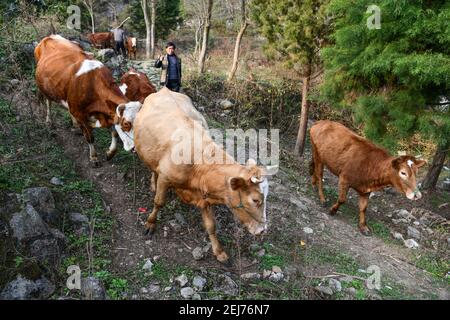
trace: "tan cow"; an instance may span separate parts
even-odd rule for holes
[[[90,160],[95,165],[99,164],[96,151],[93,144],[94,140],[92,133],[93,128],[103,127],[112,128],[112,141],[107,154],[107,159],[111,159],[117,151],[117,132],[124,143],[125,150],[132,150],[132,123],[134,116],[141,106],[140,102],[130,102],[122,93],[112,77],[110,70],[86,53],[76,44],[58,35],[53,35],[43,39],[35,49],[36,71],[36,83],[42,93],[50,100],[60,103],[68,110],[73,120],[77,123],[89,145],[90,153]],[[50,112],[48,101],[47,106],[47,120]]]
[[[129,59],[131,60],[133,56],[134,61],[135,59],[136,61],[137,45],[137,38],[135,37],[127,37],[125,44]]]
[[[182,201],[196,206],[200,208],[204,224],[212,244],[213,253],[220,262],[226,262],[229,258],[217,238],[215,230],[215,220],[212,205],[226,204],[238,220],[245,225],[250,233],[256,235],[262,233],[267,227],[265,208],[265,202],[268,191],[268,185],[264,169],[257,166],[254,161],[249,161],[246,166],[236,163],[232,157],[223,151],[222,147],[214,143],[207,130],[198,118],[198,113],[193,106],[191,100],[185,95],[171,91],[164,87],[158,92],[147,97],[142,108],[138,113],[134,121],[135,137],[135,149],[142,161],[155,173],[156,181],[156,193],[154,201],[154,207],[145,225],[147,232],[154,233],[156,221],[158,211],[164,204],[168,188],[173,188]],[[193,137],[201,137],[200,142],[196,142]]]
[[[423,160],[419,160],[412,156],[392,157],[383,149],[375,145],[368,140],[358,135],[339,123],[325,120],[316,122],[310,129],[310,133],[312,149],[312,161],[311,166],[312,184],[317,185],[320,199],[324,205],[325,201],[322,182],[324,164],[333,174],[339,177],[339,196],[337,201],[330,210],[330,214],[335,215],[338,209],[346,200],[348,189],[352,188],[359,193],[359,229],[365,235],[370,235],[370,230],[366,223],[365,214],[370,193],[391,185],[411,200],[421,199],[421,194],[416,185],[416,176],[418,169],[427,163]]]

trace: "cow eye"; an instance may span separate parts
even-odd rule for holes
[[[406,177],[407,176],[406,172],[402,171],[400,173],[401,175]]]

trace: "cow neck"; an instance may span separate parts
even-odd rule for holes
[[[202,198],[210,204],[223,203],[227,201],[229,186],[228,184],[229,178],[240,176],[242,166],[236,163],[234,164],[225,164],[217,165],[213,164],[201,165],[195,165],[190,183],[190,188],[198,190],[202,195]]]
[[[379,189],[392,184],[391,176],[392,170],[391,171],[393,157],[389,157],[381,161],[375,163],[378,163],[372,169],[369,174],[368,180],[371,181],[369,188],[374,189]],[[375,175],[372,178],[371,175]],[[381,176],[380,174],[381,171]]]

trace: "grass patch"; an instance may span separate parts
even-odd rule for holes
[[[429,273],[435,278],[441,281],[446,281],[446,283],[450,285],[450,278],[446,276],[450,270],[450,266],[449,262],[440,257],[429,254],[420,255],[415,257],[415,261],[414,262],[417,267],[421,269],[425,270]]]

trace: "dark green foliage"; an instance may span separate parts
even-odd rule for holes
[[[449,107],[438,106],[444,101],[450,99],[450,17],[450,3],[446,1],[375,1],[381,10],[381,29],[370,29],[365,25],[370,14],[366,12],[367,8],[373,1],[365,0],[346,1],[335,0],[330,3],[329,13],[335,16],[336,31],[333,35],[334,44],[322,51],[326,72],[325,83],[322,88],[323,98],[328,102],[351,109],[358,123],[364,123],[364,130],[368,137],[381,143],[387,147],[394,148],[399,139],[406,139],[418,131],[424,137],[432,139],[439,145],[445,145],[450,137],[450,114]]]
[[[170,31],[176,29],[178,25],[180,25],[182,21],[180,4],[181,0],[157,0],[156,6],[155,39],[160,40],[164,39],[169,35]],[[142,9],[140,0],[132,0],[130,3],[130,15],[132,18],[130,22],[131,27],[130,30],[141,37],[145,37],[146,31],[145,26],[144,15]],[[151,17],[150,8],[148,8],[148,12],[149,20]]]

